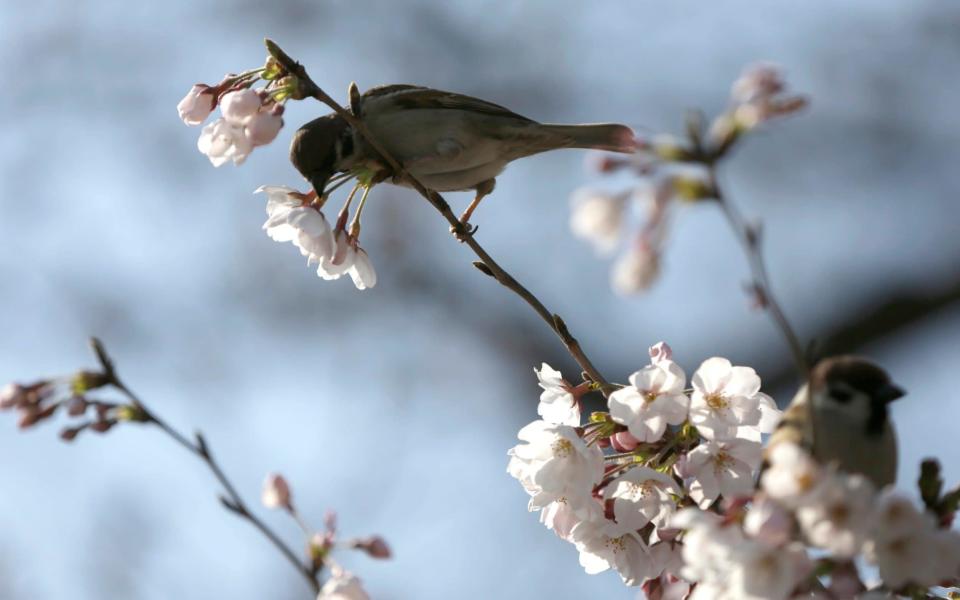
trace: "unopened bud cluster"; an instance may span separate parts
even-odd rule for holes
[[[628,190],[611,192],[593,188],[584,188],[573,193],[570,225],[574,234],[589,241],[602,253],[611,253],[624,244],[626,249],[615,262],[611,274],[611,285],[618,293],[629,294],[647,290],[659,276],[671,207],[678,201],[695,202],[718,197],[711,167],[722,159],[745,133],[776,117],[793,113],[807,105],[804,97],[788,95],[779,71],[769,64],[749,67],[734,84],[728,109],[707,128],[698,115],[689,119],[686,139],[664,134],[640,141],[637,153],[627,158],[607,156],[591,160],[595,168],[602,173],[630,170],[640,178],[637,184]],[[631,225],[633,212],[640,212],[640,225]]]
[[[392,554],[385,540],[379,536],[372,536],[341,541],[338,539],[336,514],[331,511],[325,517],[323,531],[313,531],[294,505],[291,487],[282,475],[270,473],[264,481],[261,498],[263,505],[268,508],[282,510],[294,518],[301,528],[306,539],[306,559],[314,575],[319,574],[323,568],[330,568],[330,576],[321,588],[316,600],[370,600],[359,579],[344,569],[337,563],[332,555],[335,549],[340,548],[359,550],[376,559],[390,559]]]
[[[65,414],[73,423],[61,429],[60,438],[70,442],[85,430],[104,434],[122,421],[144,422],[148,416],[136,405],[109,401],[92,397],[88,393],[111,385],[112,381],[103,373],[91,371],[81,371],[72,376],[40,380],[29,384],[11,383],[0,389],[0,410],[15,410],[18,415],[18,425],[20,429],[29,429],[56,416],[57,412]]]
[[[255,147],[268,144],[275,139],[283,125],[284,101],[297,95],[298,85],[296,78],[285,74],[274,61],[268,61],[267,66],[235,75],[228,75],[217,85],[195,84],[177,106],[178,114],[185,124],[193,126],[201,125],[219,105],[222,116],[204,127],[198,142],[198,149],[209,158],[215,168],[231,161],[237,165],[242,164]],[[259,89],[252,88],[259,80],[267,80],[267,85]]]

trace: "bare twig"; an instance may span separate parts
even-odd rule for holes
[[[807,377],[809,370],[807,355],[797,335],[773,293],[761,248],[761,232],[747,222],[734,204],[723,193],[717,180],[715,166],[711,163],[708,168],[710,183],[716,199],[731,227],[745,251],[753,277],[753,292],[758,296],[757,301],[769,314],[783,335],[790,349],[796,367],[803,377]]]
[[[600,373],[588,358],[559,315],[550,312],[538,298],[499,265],[474,238],[472,232],[461,222],[441,195],[425,186],[414,177],[395,159],[382,146],[370,133],[365,124],[326,93],[309,77],[304,67],[289,56],[272,40],[266,39],[265,43],[270,54],[290,73],[298,78],[302,97],[312,97],[328,106],[360,133],[388,165],[396,177],[405,181],[428,201],[448,221],[452,233],[475,253],[483,266],[482,271],[519,296],[539,315],[558,336],[587,377],[597,384],[600,390],[605,396],[615,389]]]
[[[250,510],[245,502],[214,457],[203,435],[197,431],[194,442],[175,429],[145,406],[138,396],[130,390],[117,374],[113,362],[99,339],[93,337],[91,344],[109,383],[126,396],[135,407],[141,411],[142,421],[156,426],[178,444],[205,463],[222,487],[225,494],[218,497],[221,503],[228,511],[249,522],[266,537],[307,581],[312,591],[316,594],[320,589],[319,581],[310,565],[301,562],[296,553],[272,530]]]

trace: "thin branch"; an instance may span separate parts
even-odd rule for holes
[[[307,581],[312,591],[316,594],[320,589],[320,584],[312,568],[301,562],[296,553],[282,539],[251,511],[214,457],[202,433],[196,433],[194,442],[171,426],[145,406],[138,396],[129,389],[117,375],[114,364],[100,341],[93,337],[91,344],[111,385],[124,394],[141,413],[143,422],[155,425],[179,445],[204,462],[222,487],[226,495],[220,497],[220,501],[228,511],[249,522],[266,537]]]
[[[715,167],[711,164],[709,168],[710,183],[716,199],[733,231],[744,249],[753,277],[753,287],[761,306],[765,308],[783,335],[790,349],[796,367],[804,378],[808,376],[809,364],[806,353],[800,340],[773,293],[761,248],[761,236],[758,229],[748,224],[737,208],[723,193],[718,184]]]
[[[483,266],[482,271],[519,296],[538,314],[557,335],[588,378],[596,383],[605,397],[615,389],[601,374],[589,359],[560,316],[552,312],[531,292],[500,266],[473,237],[473,233],[456,216],[445,199],[438,193],[426,187],[407,171],[384,148],[370,133],[365,124],[326,93],[309,77],[304,67],[289,56],[272,40],[266,39],[265,43],[269,52],[285,69],[299,79],[302,97],[311,97],[327,105],[352,126],[361,135],[389,166],[394,176],[405,181],[426,199],[449,223],[451,232],[474,252]]]

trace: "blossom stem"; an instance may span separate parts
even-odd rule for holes
[[[761,242],[759,233],[754,227],[750,226],[734,204],[723,193],[718,183],[715,166],[710,163],[708,170],[710,183],[717,201],[729,224],[745,251],[752,274],[754,291],[759,297],[760,304],[769,313],[786,340],[797,368],[803,377],[807,377],[809,373],[809,365],[807,357],[799,338],[773,293],[765,261],[760,246]]]
[[[214,457],[203,435],[197,431],[194,442],[152,412],[140,399],[120,378],[116,372],[112,361],[100,341],[94,338],[92,344],[95,352],[101,363],[104,373],[110,384],[123,394],[140,412],[145,422],[156,426],[178,444],[205,463],[226,493],[220,496],[221,504],[230,512],[247,521],[263,534],[307,581],[314,594],[319,592],[320,584],[316,575],[309,566],[301,562],[296,553],[283,540],[249,509],[247,505]]]
[[[352,238],[356,240],[359,235],[361,227],[361,216],[367,200],[370,191],[372,186],[368,185],[365,187],[350,227],[350,234]]]
[[[454,236],[469,247],[479,259],[479,269],[519,296],[538,314],[557,335],[584,373],[598,385],[605,398],[615,389],[601,374],[586,355],[577,340],[569,331],[565,323],[559,315],[550,312],[538,298],[499,265],[476,240],[471,229],[456,216],[445,199],[435,191],[427,188],[400,165],[371,134],[364,123],[330,96],[309,77],[304,67],[288,55],[272,40],[266,38],[265,43],[270,54],[288,72],[299,79],[301,87],[300,92],[303,97],[312,97],[328,106],[353,127],[385,161],[396,177],[404,180],[427,200],[447,221]]]
[[[346,226],[346,222],[349,216],[349,209],[352,203],[352,201],[357,191],[362,185],[358,182],[352,189],[339,213],[336,225],[336,229],[341,229]]]

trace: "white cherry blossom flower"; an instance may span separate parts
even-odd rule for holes
[[[572,209],[570,221],[570,227],[575,236],[585,239],[593,244],[596,250],[601,253],[610,253],[619,242],[622,231],[627,200],[626,194],[610,194],[596,190],[581,189],[574,192],[572,199]]]
[[[703,362],[692,378],[693,392],[690,403],[690,421],[705,438],[716,440],[723,440],[735,437],[739,427],[759,425],[761,417],[759,391],[761,382],[753,368],[732,365],[729,360],[715,356]]]
[[[712,583],[720,584],[725,582],[727,575],[734,565],[735,554],[738,548],[748,542],[738,527],[722,524],[719,515],[704,512],[698,509],[688,508],[677,512],[670,521],[671,526],[686,530],[683,540],[682,553],[684,565],[679,574],[689,581],[708,586]]]
[[[347,272],[350,276],[357,289],[362,290],[374,287],[377,281],[377,277],[373,265],[364,249],[357,247],[355,251],[352,264]]]
[[[878,567],[883,582],[889,587],[896,589],[908,583],[924,586],[934,586],[945,580],[960,576],[960,534],[952,530],[939,528],[931,514],[918,510],[909,499],[891,489],[887,489],[878,498],[871,535],[866,544],[864,553],[867,559]]]
[[[213,110],[216,99],[213,89],[209,86],[202,84],[198,84],[193,86],[183,99],[177,105],[178,114],[185,124],[193,126],[202,124]]]
[[[540,522],[553,531],[559,537],[567,541],[572,541],[571,534],[574,527],[583,521],[605,521],[603,507],[599,501],[585,502],[576,511],[564,498],[550,503],[541,510],[540,517]]]
[[[625,531],[635,531],[642,528],[651,522],[658,527],[664,526],[674,511],[675,503],[671,495],[681,496],[683,492],[671,476],[646,467],[636,467],[617,478],[605,488],[604,497],[608,500],[613,500],[613,510],[616,521]]]
[[[603,478],[603,453],[595,446],[588,446],[579,436],[573,427],[551,424],[538,419],[520,430],[518,438],[525,443],[517,445],[508,452],[511,457],[507,471],[518,479],[531,496],[528,507],[530,511],[539,510],[552,502],[562,500],[569,503],[576,510],[593,501],[591,494],[593,488]]]
[[[357,577],[350,573],[335,567],[332,571],[332,575],[323,586],[316,600],[369,600],[369,596],[364,589],[361,582]]]
[[[200,152],[206,155],[214,166],[218,167],[231,160],[236,165],[242,164],[251,152],[252,146],[244,133],[242,126],[221,118],[204,127],[198,140],[198,148]]]
[[[356,258],[356,250],[349,235],[342,229],[337,229],[334,234],[334,249],[333,253],[319,260],[317,271],[318,276],[326,280],[334,280],[349,272],[353,266]]]
[[[535,370],[542,391],[537,410],[538,414],[548,423],[567,425],[576,427],[580,425],[581,420],[579,403],[573,392],[573,386],[563,379],[562,374],[546,363],[542,363],[540,370]]]
[[[333,255],[333,233],[323,214],[315,207],[303,205],[302,197],[294,189],[284,186],[261,186],[254,193],[267,193],[268,201],[266,210],[268,216],[263,228],[271,239],[280,242],[292,242],[309,261],[321,261]]]
[[[756,543],[745,543],[736,554],[733,566],[728,575],[727,595],[740,600],[785,600],[790,597],[797,584],[811,572],[812,565],[802,544],[794,543],[782,548],[776,548]]]
[[[250,117],[246,122],[244,126],[244,132],[248,140],[252,146],[260,146],[268,144],[276,138],[284,123],[279,111],[273,111],[261,110]]]
[[[664,359],[643,368],[629,376],[630,385],[612,393],[609,398],[610,417],[616,422],[626,426],[632,435],[642,442],[655,442],[663,436],[667,425],[677,425],[686,421],[689,401],[684,392],[686,379],[682,369],[674,362]]]
[[[839,557],[850,558],[859,553],[868,533],[873,517],[872,509],[875,493],[870,481],[859,475],[847,475],[830,474],[824,480],[814,500],[797,507],[796,517],[807,540],[810,544],[827,550]]]
[[[652,564],[647,547],[634,533],[615,533],[616,527],[611,528],[609,522],[583,521],[574,527],[571,537],[580,554],[580,564],[588,574],[596,574],[614,568],[620,575],[624,583],[629,586],[639,585],[650,576]]]
[[[783,412],[779,410],[774,400],[766,394],[759,392],[756,396],[758,400],[758,408],[760,412],[760,419],[757,425],[738,427],[736,437],[761,442],[763,434],[770,434],[774,432],[782,417]]]
[[[226,120],[231,123],[238,125],[245,125],[250,118],[257,114],[261,107],[262,103],[260,95],[254,90],[249,88],[228,92],[222,96],[220,104],[221,112]]]
[[[785,544],[790,539],[793,527],[793,520],[791,514],[780,504],[765,495],[758,495],[744,517],[743,526],[744,532],[757,541],[771,547],[777,547]]]
[[[761,448],[759,443],[749,440],[736,439],[722,442],[706,440],[689,452],[684,462],[678,467],[681,477],[692,480],[688,486],[690,497],[702,508],[707,508],[720,496],[731,498],[747,494],[753,489],[753,472],[759,465],[761,458]]]
[[[611,284],[614,291],[623,295],[628,295],[644,291],[650,287],[660,274],[660,256],[658,250],[651,245],[642,241],[635,244],[616,261],[611,272]]]
[[[820,466],[809,454],[797,445],[784,442],[775,445],[768,449],[769,467],[765,470],[761,479],[761,486],[770,497],[781,502],[788,507],[795,507],[811,501],[818,491],[822,476]]]

